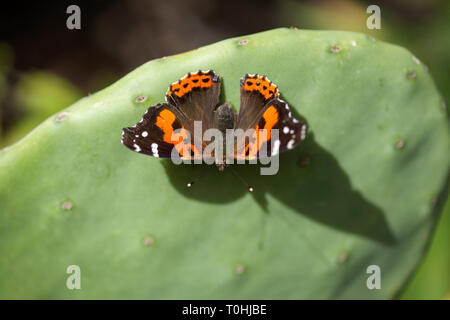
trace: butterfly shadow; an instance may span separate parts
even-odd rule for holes
[[[262,212],[270,213],[268,202],[270,197],[274,197],[301,215],[330,227],[349,233],[358,235],[388,245],[395,244],[395,238],[382,212],[377,206],[366,199],[359,191],[352,187],[349,177],[335,158],[315,141],[314,136],[311,132],[305,141],[294,149],[281,154],[279,158],[279,172],[274,175],[260,175],[260,165],[232,165],[234,170],[254,187],[252,195],[261,208]],[[215,165],[175,165],[170,161],[165,161],[164,167],[169,178],[174,187],[184,197],[210,203],[227,203],[238,199],[248,194],[248,190],[233,174],[229,167],[222,172],[218,171]],[[201,176],[203,177],[190,188],[186,186],[187,182]]]

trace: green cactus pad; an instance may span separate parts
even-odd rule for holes
[[[425,66],[405,49],[378,41],[358,33],[277,29],[270,31],[227,40],[179,55],[150,61],[106,89],[82,99],[64,111],[50,118],[18,143],[0,152],[0,298],[78,299],[82,298],[217,299],[392,298],[404,284],[421,259],[447,194],[450,145],[449,123],[441,99]],[[239,79],[247,73],[265,74],[279,87],[282,97],[308,124],[307,139],[296,148],[280,155],[280,172],[274,176],[261,176],[257,165],[236,165],[235,170],[256,189],[250,194],[228,168],[222,173],[213,166],[175,166],[172,162],[131,152],[120,143],[122,128],[136,123],[149,106],[163,101],[168,85],[189,71],[212,69],[223,78],[221,100],[239,108]],[[81,268],[81,290],[66,289],[67,267],[76,264]],[[366,284],[370,264],[381,268],[381,289],[368,290]],[[202,179],[188,189],[185,183],[201,175]]]

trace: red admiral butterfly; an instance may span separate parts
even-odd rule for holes
[[[150,107],[146,112],[140,122],[133,127],[123,128],[122,143],[133,151],[161,158],[171,158],[173,147],[182,160],[214,158],[213,154],[209,155],[204,152],[210,142],[202,139],[193,144],[190,138],[194,132],[194,121],[202,121],[202,134],[207,130],[212,128],[217,129],[225,136],[225,132],[229,129],[255,130],[251,137],[244,137],[245,141],[236,141],[232,159],[241,160],[252,160],[260,158],[273,156],[281,152],[292,148],[305,139],[306,129],[306,124],[294,118],[286,102],[280,99],[278,87],[265,76],[247,74],[240,82],[240,109],[238,115],[234,112],[230,105],[225,103],[217,107],[221,88],[220,78],[212,70],[189,73],[179,80],[170,85],[166,94],[166,103]],[[227,163],[224,157],[220,162],[216,161],[219,170],[223,170]],[[278,135],[271,135],[272,129],[278,129]],[[272,136],[279,136],[275,141],[271,141]],[[260,134],[264,130],[267,134]]]

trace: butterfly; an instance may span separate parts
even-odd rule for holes
[[[174,154],[184,160],[191,159],[214,160],[219,170],[223,170],[229,163],[231,159],[223,155],[218,156],[216,151],[206,152],[211,141],[217,141],[221,134],[225,140],[227,131],[236,132],[240,129],[251,134],[233,136],[231,160],[251,160],[274,156],[279,153],[293,148],[305,138],[306,132],[306,124],[293,116],[287,103],[279,98],[279,88],[265,76],[246,74],[240,81],[240,109],[237,115],[228,103],[219,105],[219,98],[221,90],[221,79],[213,70],[203,71],[199,70],[188,74],[170,85],[166,93],[166,102],[149,107],[141,119],[135,126],[123,128],[122,137],[122,143],[133,151],[161,158],[171,158]],[[203,138],[206,131],[214,128],[220,135],[210,141]],[[201,135],[194,135],[196,123],[201,123]],[[277,134],[273,134],[274,129],[278,129]]]

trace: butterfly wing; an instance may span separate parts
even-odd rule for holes
[[[253,75],[247,74],[240,82],[240,107],[236,127],[244,129],[254,128],[261,116],[268,101],[279,97],[278,87],[270,81],[266,76]]]
[[[280,152],[291,149],[304,139],[306,134],[306,124],[294,118],[287,103],[279,98],[278,88],[264,76],[252,75],[246,75],[241,82],[241,105],[236,128],[244,130],[253,129],[253,134],[249,137],[238,138],[236,145],[235,158],[249,160],[257,158],[274,156]],[[278,129],[278,139],[274,134],[273,129]]]
[[[159,104],[149,108],[141,120],[134,127],[123,128],[122,139],[122,143],[130,149],[136,152],[163,158],[170,158],[174,147],[181,158],[200,156],[200,150],[197,149],[194,144],[189,143],[190,139],[189,133],[186,129],[181,119],[183,118],[176,109],[168,104]]]
[[[150,107],[144,115],[141,121],[133,127],[123,128],[122,143],[130,149],[134,151],[158,157],[167,158],[171,157],[171,151],[174,147],[182,159],[190,159],[201,158],[205,147],[206,147],[201,139],[205,130],[213,126],[214,110],[219,101],[220,89],[220,78],[212,71],[200,71],[193,73],[189,73],[179,80],[171,84],[166,94],[166,103]],[[202,136],[198,137],[194,136],[194,121],[202,121]]]
[[[221,82],[219,77],[212,70],[204,71],[199,70],[198,72],[186,74],[183,78],[171,84],[166,94],[166,99],[167,103],[174,107],[184,117],[186,129],[193,132],[194,121],[202,121],[202,133],[213,126],[214,116],[214,111],[219,101],[219,97],[221,88]]]

